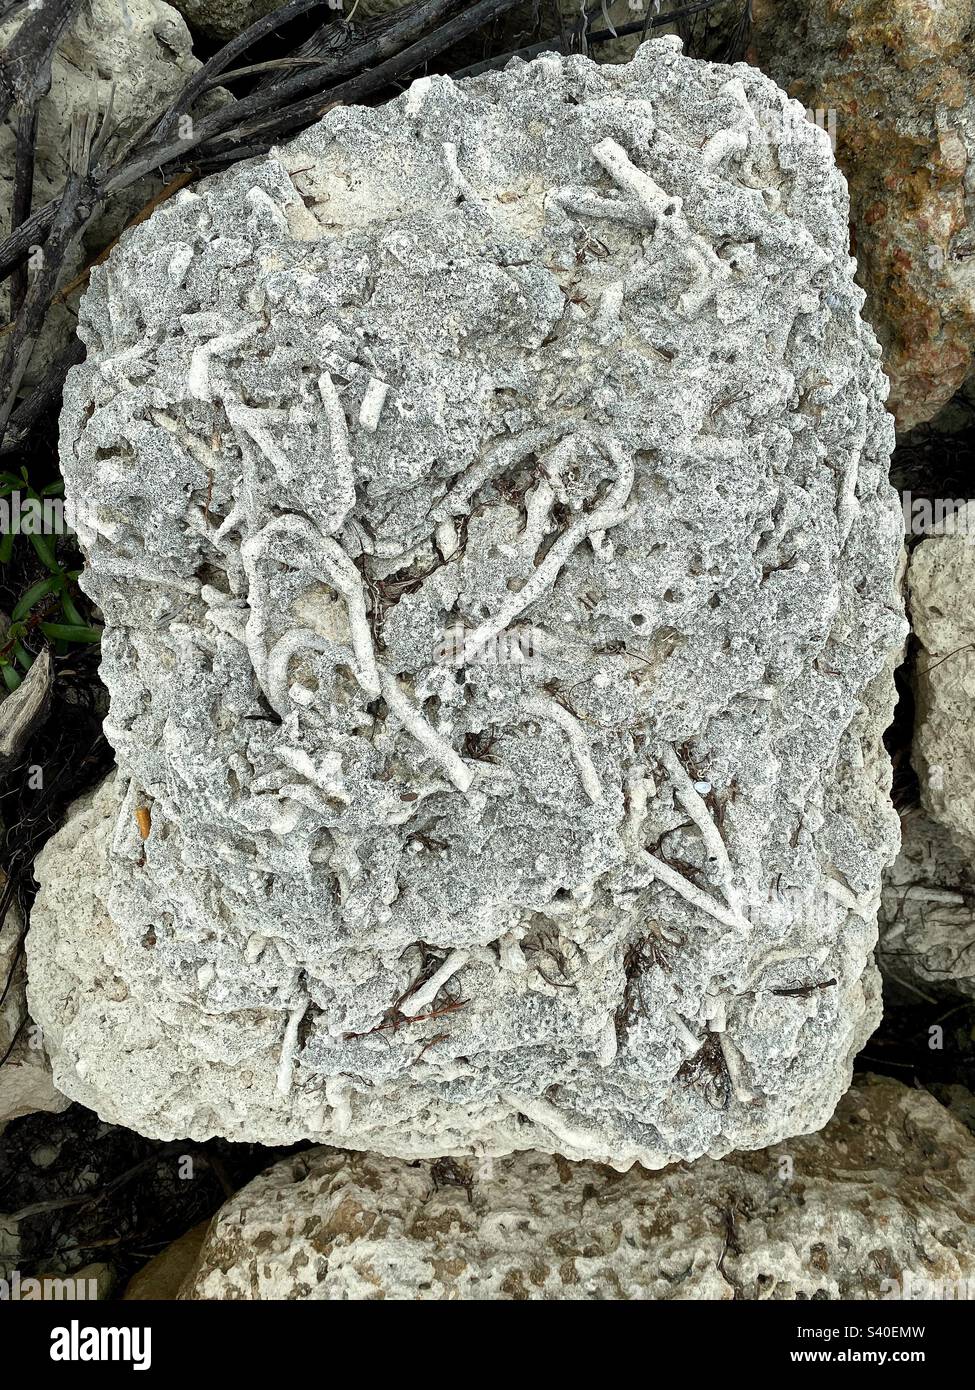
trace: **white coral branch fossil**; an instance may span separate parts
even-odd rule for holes
[[[445,141],[443,148],[449,178],[454,191],[473,210],[480,213],[483,218],[491,219],[491,213],[480,194],[475,190],[459,166],[457,144]]]
[[[868,891],[859,897],[837,879],[828,876],[824,884],[824,891],[850,911],[869,924],[873,922],[880,905],[880,891]]]
[[[664,745],[661,752],[661,761],[670,779],[679,802],[700,830],[707,853],[716,866],[721,887],[729,906],[736,915],[741,915],[740,898],[734,886],[734,874],[724,841],[703,798],[698,792],[674,748],[669,745]]]
[[[311,1001],[306,997],[290,1010],[283,1039],[276,1081],[277,1090],[283,1096],[287,1096],[291,1091],[293,1084],[294,1061],[297,1048],[299,1028]]]
[[[728,128],[715,132],[705,143],[701,151],[702,161],[706,168],[715,169],[732,154],[743,154],[748,149],[748,135],[745,131]]]
[[[390,709],[415,739],[443,769],[450,780],[462,793],[468,791],[474,780],[474,773],[452,747],[423,716],[401,689],[396,678],[384,671],[381,677],[382,693]]]
[[[373,377],[369,381],[361,401],[358,418],[360,427],[368,433],[376,433],[389,390],[389,384],[378,378]]]
[[[553,544],[539,566],[531,574],[521,589],[504,602],[496,614],[481,624],[470,634],[466,644],[466,651],[475,654],[485,649],[526,609],[552,587],[563,567],[576,549],[587,537],[604,532],[628,519],[632,512],[626,505],[632,490],[634,478],[634,462],[610,443],[619,475],[602,504],[571,524]]]
[[[750,1104],[759,1097],[745,1085],[743,1060],[737,1047],[728,1036],[726,1032],[722,1031],[717,1033],[719,1043],[733,1091],[738,1101],[743,1104]]]
[[[524,713],[549,720],[557,725],[566,733],[573,756],[579,771],[581,782],[588,797],[595,803],[603,801],[603,789],[592,759],[588,740],[579,719],[555,699],[544,695],[537,695],[524,702]]]
[[[504,1101],[537,1125],[549,1131],[559,1143],[564,1153],[578,1152],[588,1157],[592,1156],[594,1134],[592,1130],[582,1126],[575,1126],[552,1104],[546,1100],[519,1096],[513,1093],[508,1093],[501,1097]]]
[[[564,421],[527,430],[512,438],[503,440],[488,447],[480,458],[463,472],[444,497],[431,510],[430,516],[436,521],[444,521],[455,515],[465,515],[469,510],[471,500],[484,484],[529,456],[549,447],[577,428],[577,421]]]
[[[273,709],[284,718],[290,711],[289,701],[288,670],[291,660],[299,651],[306,650],[324,653],[332,652],[337,653],[343,651],[337,644],[311,629],[305,628],[293,628],[278,640],[268,653],[266,665],[267,697]]]
[[[709,915],[722,924],[734,928],[749,928],[748,922],[739,915],[690,883],[685,877],[651,853],[644,851],[642,857],[644,861],[652,870],[656,879],[677,893],[690,903]]]
[[[356,676],[361,686],[371,700],[381,693],[381,684],[368,617],[364,585],[359,571],[339,544],[332,539],[322,537],[320,553],[327,577],[340,593],[346,603],[352,644],[357,664]]]
[[[470,950],[459,948],[450,953],[435,973],[412,993],[406,996],[400,1003],[400,1010],[404,1012],[407,1004],[411,1012],[418,1013],[432,1006],[441,989],[452,977],[466,965],[470,957]]]
[[[331,466],[337,486],[338,499],[334,514],[322,528],[330,535],[341,529],[355,503],[355,483],[352,453],[346,416],[336,387],[330,373],[326,371],[318,378],[318,386],[328,423],[331,446]]]
[[[288,460],[267,429],[267,424],[281,415],[277,412],[273,413],[249,407],[227,395],[224,399],[224,408],[231,424],[235,430],[239,429],[253,442],[274,468],[277,475],[286,477],[289,470]]]
[[[659,229],[666,228],[679,237],[683,252],[692,265],[693,279],[678,301],[682,312],[689,317],[698,313],[716,289],[718,282],[731,276],[731,267],[720,258],[707,240],[692,230],[683,212],[683,201],[680,197],[669,195],[647,174],[636,166],[622,147],[613,138],[606,138],[594,147],[593,153],[617,184],[643,208]]]
[[[256,322],[251,322],[236,330],[219,335],[200,345],[194,349],[187,377],[187,391],[195,399],[210,401],[213,396],[210,378],[210,366],[213,359],[229,355],[235,348],[244,344],[259,332],[262,325]]]
[[[306,551],[305,567],[314,569],[314,564],[308,562],[308,552],[313,557],[319,551],[324,539],[309,518],[293,513],[287,513],[271,520],[258,532],[243,542],[239,553],[248,584],[248,601],[250,612],[244,632],[245,641],[255,674],[262,691],[270,698],[267,667],[268,653],[266,634],[270,622],[265,603],[265,587],[259,563],[276,541],[290,540]],[[287,563],[297,564],[294,549],[288,555]]]

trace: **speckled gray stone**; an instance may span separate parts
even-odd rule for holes
[[[281,6],[277,0],[177,0],[175,6],[192,26],[212,38],[226,40],[242,32],[251,25]]]
[[[185,191],[129,235],[93,279],[80,324],[90,355],[67,384],[62,461],[88,562],[84,585],[105,611],[104,669],[120,773],[45,852],[30,944],[31,998],[64,1091],[143,1133],[285,1140],[308,1136],[402,1156],[537,1149],[647,1166],[758,1145],[823,1125],[849,1080],[851,1057],[878,1019],[873,951],[880,874],[898,842],[880,736],[892,708],[891,664],[904,627],[894,583],[902,518],[885,474],[892,438],[883,379],[846,248],[847,197],[826,138],[759,72],[687,61],[669,38],[622,67],[549,57],[460,85],[430,77],[382,109],[337,109],[286,148]]]

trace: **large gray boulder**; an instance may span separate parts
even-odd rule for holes
[[[382,109],[337,109],[287,147],[185,191],[125,238],[87,294],[80,328],[90,353],[68,382],[63,419],[63,464],[88,562],[85,587],[105,612],[104,666],[119,773],[45,850],[30,946],[31,997],[66,1093],[144,1133],[288,1140],[308,1136],[404,1156],[534,1149],[649,1166],[763,1144],[823,1125],[849,1081],[852,1057],[879,1016],[872,951],[881,871],[898,843],[880,737],[892,709],[891,664],[904,627],[895,585],[901,515],[885,474],[892,437],[877,354],[846,250],[847,197],[826,138],[760,73],[687,61],[667,38],[622,67],[549,57],[463,84],[427,77]]]

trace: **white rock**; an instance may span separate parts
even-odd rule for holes
[[[179,1297],[191,1300],[755,1300],[927,1298],[971,1298],[975,1286],[975,1139],[929,1095],[878,1077],[851,1089],[825,1131],[760,1153],[619,1177],[598,1166],[525,1153],[502,1160],[413,1164],[319,1147],[278,1163],[237,1193],[219,1212]]]
[[[62,458],[89,563],[85,584],[107,617],[104,662],[120,776],[45,852],[30,947],[31,999],[56,1052],[58,1083],[101,1114],[147,1133],[285,1140],[308,1136],[405,1156],[540,1149],[647,1166],[763,1144],[826,1122],[878,1013],[872,953],[881,870],[898,842],[880,734],[890,719],[893,653],[904,629],[894,585],[901,515],[885,476],[892,436],[880,370],[847,253],[846,194],[821,131],[781,119],[786,97],[757,72],[688,62],[668,39],[621,67],[550,57],[464,84],[426,78],[385,108],[336,110],[287,148],[196,186],[127,235],[86,298],[81,325],[90,357],[67,384]],[[373,380],[390,386],[373,430],[357,423]],[[437,973],[439,990],[425,1010],[408,1004]]]

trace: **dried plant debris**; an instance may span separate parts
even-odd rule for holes
[[[66,4],[58,0],[42,0],[0,24],[0,71],[13,79],[14,97],[7,122],[0,122],[0,228],[4,237],[32,212],[61,197],[70,175],[71,127],[81,117],[102,120],[118,139],[135,134],[151,111],[161,112],[202,65],[192,54],[190,34],[175,10],[161,0],[128,0],[123,13],[117,0],[88,0]],[[24,384],[33,388],[42,383],[75,335],[77,291],[84,281],[83,268],[157,190],[150,179],[102,202],[89,204],[71,246],[43,248],[36,243],[0,290],[0,325],[7,326],[22,308],[29,284],[48,258],[56,262],[57,292],[51,304],[43,306],[44,320],[24,370]],[[5,348],[9,329],[0,338],[0,348]]]
[[[901,515],[885,475],[892,439],[878,357],[846,251],[847,200],[826,138],[760,73],[687,60],[672,37],[646,45],[630,66],[551,56],[462,83],[426,77],[382,109],[337,109],[290,145],[176,194],[94,271],[81,322],[89,359],[69,377],[63,421],[64,464],[89,565],[84,584],[106,617],[104,668],[119,772],[44,851],[29,946],[32,1004],[53,1050],[57,1085],[109,1118],[150,1134],[322,1140],[414,1157],[533,1148],[649,1166],[766,1143],[822,1125],[848,1083],[852,1056],[876,1022],[875,925],[881,871],[898,842],[881,737],[893,704],[892,663],[905,628],[895,590]]]
[[[272,1156],[268,1150],[216,1142],[201,1146],[180,1141],[162,1146],[120,1127],[107,1126],[84,1107],[74,1106],[61,1115],[31,1115],[12,1122],[4,1131],[0,1156],[0,1279],[10,1280],[17,1270],[23,1279],[47,1275],[73,1274],[93,1262],[107,1262],[120,1283],[191,1226],[210,1217],[235,1190],[258,1174]]]

